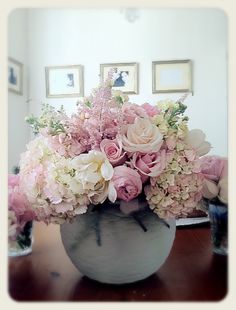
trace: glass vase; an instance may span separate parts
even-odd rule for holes
[[[26,223],[22,232],[18,235],[17,234],[16,240],[8,240],[8,256],[13,257],[22,256],[30,254],[32,251],[33,235],[32,237],[33,223],[34,222],[30,221]]]
[[[122,284],[135,282],[146,278],[158,270],[166,260],[171,250],[175,236],[175,220],[162,221],[150,208],[129,214],[125,214],[120,211],[118,206],[107,206],[104,204],[98,207],[96,211],[93,210],[79,216],[71,223],[66,222],[61,225],[61,236],[64,247],[70,259],[81,273],[89,278],[103,283],[114,284]]]
[[[228,205],[224,204],[216,203],[209,203],[209,215],[211,226],[211,237],[213,248],[213,252],[219,254],[223,255],[227,255],[228,253]]]

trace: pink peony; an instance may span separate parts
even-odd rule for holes
[[[100,146],[101,151],[105,154],[108,159],[113,166],[121,165],[125,162],[126,158],[126,152],[123,152],[122,149],[122,144],[120,140],[118,139],[111,140],[107,139],[105,139],[101,141]]]
[[[201,163],[201,171],[205,179],[204,178],[203,187],[203,197],[207,198],[208,199],[213,199],[218,196],[220,200],[224,203],[227,203],[228,199],[227,197],[228,193],[228,185],[227,181],[228,173],[228,162],[227,158],[223,158],[219,156],[205,156],[200,159]],[[221,185],[223,185],[223,189],[222,187]]]
[[[160,175],[165,168],[166,166],[166,154],[165,150],[161,150],[161,151],[154,153],[149,153],[145,154],[139,153],[134,153],[134,154],[131,160],[131,164],[137,169],[141,177],[141,179],[143,183],[147,181],[149,177],[156,177]]]
[[[201,163],[201,171],[204,176],[206,179],[218,182],[221,178],[227,177],[228,171],[228,162],[226,158],[224,158],[217,156],[205,156],[200,159]]]
[[[14,188],[14,187],[19,185],[19,179],[20,179],[19,175],[11,174],[9,174],[8,177],[8,187],[13,188]]]
[[[159,109],[155,106],[153,106],[148,103],[145,103],[142,105],[141,106],[146,112],[148,116],[152,117],[159,114],[160,113]]]
[[[130,201],[135,198],[141,193],[142,189],[142,183],[141,178],[137,171],[125,166],[118,166],[114,168],[114,173],[112,181],[117,192],[117,197],[125,201]]]
[[[35,214],[30,207],[29,203],[26,197],[22,191],[20,190],[19,183],[19,176],[17,175],[9,175],[8,178],[8,200],[9,220],[10,218],[9,225],[9,237],[14,240],[18,234],[22,231],[26,223],[35,219]],[[14,230],[11,229],[14,227]]]
[[[136,104],[127,103],[122,106],[122,115],[123,113],[124,121],[128,124],[133,124],[135,120],[137,117],[146,118],[148,117],[148,115],[145,109],[142,107]]]

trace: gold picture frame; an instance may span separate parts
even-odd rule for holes
[[[79,97],[83,97],[84,93],[84,86],[83,69],[83,65],[66,65],[62,66],[51,66],[45,67],[46,94],[46,98],[58,98]]]
[[[152,61],[152,93],[193,93],[192,82],[192,62],[189,58],[184,60],[179,60],[157,61]]]
[[[138,73],[139,75],[139,64],[135,62],[130,62],[132,63],[112,63],[100,64],[100,76],[102,81],[105,81],[106,78],[110,69],[114,69],[115,71],[113,76],[114,78],[114,82],[113,89],[122,90],[123,93],[128,94],[138,94],[139,88]]]
[[[23,95],[23,69],[24,67],[22,63],[14,59],[9,57],[8,60],[8,90],[14,93],[19,95]]]

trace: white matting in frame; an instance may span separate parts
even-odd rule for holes
[[[192,64],[191,60],[170,60],[168,61],[156,61],[152,62],[152,92],[155,93],[193,93],[192,86]]]
[[[83,71],[83,66],[79,65],[72,65],[68,66],[59,66],[47,67],[45,68],[46,82],[46,96],[49,98],[54,98],[77,97],[82,97],[84,92]]]

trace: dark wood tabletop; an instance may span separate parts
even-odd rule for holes
[[[75,268],[66,254],[62,244],[58,226],[52,224],[48,226],[42,223],[36,223],[34,226],[34,244],[32,254],[23,257],[9,258],[9,293],[12,298],[18,301],[218,301],[223,299],[227,293],[227,266],[228,258],[224,256],[213,254],[210,239],[210,230],[209,223],[205,224],[186,227],[178,227],[176,233],[176,238],[172,250],[167,260],[161,268],[153,275],[142,281],[131,284],[121,285],[107,285],[91,280],[84,276]]]

